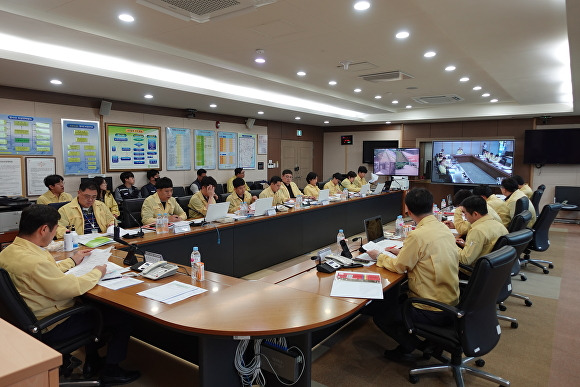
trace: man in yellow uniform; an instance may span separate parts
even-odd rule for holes
[[[147,197],[144,201],[141,211],[142,224],[147,224],[154,223],[158,214],[168,213],[169,222],[175,222],[187,219],[187,215],[172,195],[173,191],[173,187],[171,179],[166,177],[156,179],[156,193]]]
[[[367,182],[365,178],[365,176],[368,171],[366,167],[364,166],[359,166],[357,173],[357,175],[352,183],[360,190],[365,184],[366,186]]]
[[[516,181],[518,185],[518,189],[521,191],[531,200],[533,193],[533,192],[530,186],[524,182],[524,180],[521,176],[517,175],[513,175],[513,177]]]
[[[62,176],[58,175],[49,175],[44,178],[44,183],[48,190],[37,199],[36,204],[44,204],[64,202],[68,202],[72,200],[72,196],[64,191],[64,180]]]
[[[190,200],[188,205],[189,211],[189,217],[195,219],[200,218],[204,218],[207,213],[208,205],[216,203],[217,196],[215,193],[215,188],[217,184],[216,180],[212,176],[207,176],[202,179],[201,184],[201,190],[192,196]]]
[[[503,225],[507,228],[511,220],[509,209],[504,201],[496,196],[492,191],[490,187],[485,185],[481,185],[473,188],[473,194],[479,196],[483,197],[486,201],[488,205],[488,209],[491,208],[495,211],[500,218]]]
[[[357,175],[354,171],[349,171],[346,178],[341,182],[342,187],[347,189],[350,192],[359,192],[361,188],[357,186],[353,183]]]
[[[282,172],[282,183],[281,187],[282,193],[286,201],[291,198],[293,199],[298,196],[303,195],[297,185],[292,181],[293,177],[292,170],[287,169]]]
[[[324,185],[323,189],[328,189],[329,191],[329,195],[341,194],[343,188],[340,184],[341,178],[342,180],[342,175],[338,172],[333,174],[332,178]]]
[[[69,203],[59,208],[60,219],[58,223],[57,238],[62,238],[66,231],[67,227],[74,226],[76,231],[79,235],[88,234],[93,232],[102,233],[106,232],[108,226],[115,225],[115,218],[105,203],[97,200],[97,189],[96,185],[91,179],[80,184],[77,196]]]
[[[453,201],[456,205],[454,212],[454,221],[445,221],[444,223],[451,229],[455,229],[459,236],[466,235],[471,227],[471,223],[464,219],[463,214],[464,209],[461,204],[466,198],[473,195],[471,191],[466,189],[460,189],[454,196]],[[487,205],[488,215],[498,222],[502,223],[501,219],[494,209]]]
[[[459,238],[457,239],[459,258],[459,262],[467,265],[474,266],[476,261],[482,256],[491,252],[498,238],[504,235],[508,234],[508,230],[491,217],[487,212],[487,205],[485,199],[479,196],[474,195],[465,199],[462,203],[463,212],[471,226],[465,240]]]
[[[454,236],[447,227],[432,214],[433,196],[429,191],[423,188],[415,188],[406,193],[405,202],[410,216],[417,224],[416,229],[409,233],[401,249],[387,249],[397,257],[392,258],[373,249],[367,253],[378,260],[376,265],[401,274],[407,272],[408,280],[408,297],[421,297],[431,299],[451,305],[456,305],[459,299],[458,254]],[[400,344],[396,349],[385,351],[384,356],[393,361],[404,361],[413,360],[411,353],[415,348],[421,348],[423,343],[415,337],[407,333],[402,322],[402,305],[397,294],[393,294],[394,299],[380,301],[373,314],[375,323],[380,329]],[[412,316],[414,321],[444,326],[453,323],[451,319],[440,311],[424,306],[413,307]]]
[[[227,192],[230,193],[234,191],[233,180],[237,178],[241,178],[244,179],[245,177],[245,171],[241,168],[235,168],[234,173],[235,175],[229,179],[228,178],[227,185]],[[245,183],[244,182],[246,191],[251,191],[250,190],[249,186]]]
[[[23,210],[19,225],[19,233],[13,242],[0,253],[0,266],[8,272],[14,285],[36,318],[42,319],[60,311],[73,307],[76,302],[75,298],[82,295],[94,287],[106,273],[106,265],[95,266],[89,272],[78,277],[72,274],[66,274],[67,270],[79,264],[91,253],[90,249],[80,250],[57,262],[49,252],[44,249],[52,240],[55,235],[60,215],[55,208],[43,205],[33,205]],[[131,327],[128,319],[121,313],[105,308],[98,308],[102,310],[104,326],[111,334],[107,351],[105,368],[101,374],[101,381],[105,384],[124,384],[139,378],[139,372],[122,370],[118,365],[126,356]],[[92,312],[74,315],[59,323],[49,326],[43,334],[43,340],[47,343],[65,341],[87,331],[94,330],[97,319]],[[83,373],[90,378],[100,365],[96,343],[86,346],[86,359]],[[64,354],[65,368],[70,362],[70,355]]]
[[[245,188],[245,181],[241,178],[237,178],[233,180],[234,192],[227,197],[226,201],[230,203],[229,207],[228,212],[233,213],[239,210],[242,203],[246,203],[249,209],[250,204],[254,202],[257,198],[256,196],[252,196]]]
[[[272,204],[274,206],[279,204],[283,204],[285,200],[281,187],[282,183],[282,179],[278,176],[273,176],[269,182],[269,187],[265,189],[260,193],[259,198],[263,198],[274,197]]]
[[[318,175],[314,172],[309,172],[307,175],[306,179],[307,183],[308,183],[304,189],[304,195],[310,197],[314,197],[312,198],[318,199],[319,194],[320,190],[317,184],[318,180]]]
[[[522,191],[518,189],[518,185],[516,180],[512,177],[513,178],[509,178],[503,179],[500,187],[502,194],[506,196],[505,202],[509,210],[510,218],[510,222],[515,215],[516,204],[517,200],[521,198],[526,196]],[[526,225],[531,228],[534,224],[536,220],[536,213],[534,207],[530,201],[528,209],[532,215],[530,222]]]

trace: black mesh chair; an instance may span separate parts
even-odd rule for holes
[[[143,198],[135,198],[133,199],[127,199],[122,202],[122,209],[121,213],[122,225],[125,228],[137,227],[141,226],[141,211],[143,203],[145,199]]]
[[[189,210],[188,205],[190,200],[193,195],[186,195],[188,196],[183,196],[176,198],[176,199],[178,203],[185,212],[187,214],[189,214]]]
[[[541,212],[533,226],[532,229],[534,235],[530,243],[524,253],[524,257],[523,261],[524,265],[531,264],[542,269],[544,274],[549,274],[548,268],[542,264],[548,264],[549,268],[553,268],[553,262],[546,260],[537,260],[531,259],[530,254],[531,250],[541,252],[545,251],[550,247],[549,236],[549,229],[561,208],[562,208],[562,204],[558,203],[552,203],[544,206]]]
[[[57,210],[61,209],[59,208],[69,203],[71,202],[69,201],[65,201],[67,202],[50,203],[47,204]]]
[[[533,204],[536,214],[540,213],[539,212],[539,205],[542,195],[543,197],[544,190],[540,189],[539,189],[535,191],[534,191],[531,198],[532,206]]]
[[[482,356],[490,352],[496,345],[500,338],[496,308],[497,297],[510,274],[513,263],[516,258],[516,249],[510,246],[504,246],[498,250],[482,257],[477,261],[472,275],[458,305],[454,307],[433,300],[420,298],[411,298],[406,301],[404,311],[404,321],[409,333],[424,338],[431,344],[435,345],[439,350],[449,352],[451,358],[438,354],[433,356],[444,363],[440,365],[429,365],[409,370],[409,380],[413,383],[419,382],[419,375],[435,372],[453,371],[457,386],[464,386],[463,372],[495,382],[503,386],[510,386],[509,381],[483,371],[468,366],[467,363],[475,359],[475,356]],[[447,327],[434,326],[413,322],[411,315],[412,304],[421,304],[438,308],[455,319],[455,323]],[[475,363],[479,366],[483,366],[486,362],[479,358]],[[467,357],[463,358],[464,353]]]
[[[185,196],[186,194],[185,188],[181,186],[177,186],[173,187],[173,197],[178,197]]]
[[[92,313],[96,323],[94,329],[80,334],[76,336],[63,341],[49,344],[51,347],[65,356],[67,356],[72,352],[92,342],[98,342],[102,329],[102,316],[99,310],[90,305],[82,304],[53,314],[38,321],[15,287],[7,271],[0,267],[0,317],[25,332],[43,342],[43,330],[50,326],[67,318],[73,315],[81,313]],[[98,380],[80,380],[76,382],[66,381],[60,385],[100,385]]]
[[[510,222],[510,223],[507,228],[510,233],[513,232],[521,230],[526,228],[528,223],[531,221],[532,217],[531,211],[525,210],[514,216]]]

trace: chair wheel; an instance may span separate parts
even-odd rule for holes
[[[543,273],[545,274],[549,274],[549,270],[547,269],[543,269]]]
[[[517,329],[519,325],[518,326],[518,322],[511,322],[511,328],[516,329]]]
[[[504,311],[508,309],[507,308],[505,305],[501,304],[499,304],[498,307],[500,311]]]
[[[475,361],[475,365],[479,367],[483,367],[485,364],[485,360],[481,359],[478,359]]]
[[[527,277],[526,276],[522,274],[523,275],[520,275],[521,282],[522,281],[526,281],[527,279]]]
[[[525,305],[529,307],[532,306],[532,301],[528,300],[523,301],[525,302]]]
[[[409,375],[409,382],[413,384],[417,384],[419,381],[419,377],[415,375]]]
[[[549,264],[548,266],[551,270],[552,268],[553,270],[554,266],[553,264]]]

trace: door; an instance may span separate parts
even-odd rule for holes
[[[313,161],[313,142],[303,141],[281,140],[281,170],[288,169],[293,170],[293,180],[301,190],[305,187],[307,183],[305,178],[308,173],[312,171]]]

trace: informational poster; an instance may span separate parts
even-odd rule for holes
[[[256,169],[256,157],[257,159],[256,150],[256,134],[248,134],[238,133],[238,167],[249,169]]]
[[[218,167],[220,169],[235,169],[237,166],[237,134],[233,132],[218,132],[218,156],[219,154]]]
[[[101,160],[100,131],[99,122],[95,121],[90,121],[66,119],[61,119],[62,131],[62,140],[64,171],[64,175],[76,175],[101,174]]]
[[[256,152],[260,155],[267,155],[268,145],[268,135],[264,134],[260,134],[262,135],[258,135],[258,152]]]
[[[45,177],[56,173],[56,159],[53,157],[26,157],[26,178],[27,196],[33,196],[42,195],[47,189],[43,182]]]
[[[195,169],[216,169],[216,137],[215,131],[207,130],[195,130],[195,137],[194,141],[195,147]]]
[[[13,115],[0,115],[0,154],[11,155],[53,155],[52,123],[52,119]]]
[[[2,184],[0,184],[0,196],[23,196],[22,162],[21,157],[0,157],[0,173],[2,176]]]
[[[160,127],[117,124],[111,124],[107,123],[106,128],[107,150],[107,171],[117,171],[122,170],[133,171],[153,169],[161,170],[161,160]]]
[[[176,128],[166,127],[166,148],[167,170],[191,170],[191,161],[192,147],[191,130],[186,128]]]

